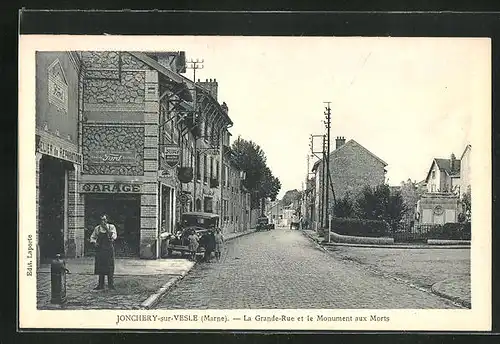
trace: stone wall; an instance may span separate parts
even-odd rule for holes
[[[118,175],[144,175],[144,166],[143,162],[144,154],[144,127],[122,126],[117,125],[115,126],[84,126],[83,131],[83,157],[84,161],[83,172],[85,174]],[[91,153],[97,151],[108,151],[112,152],[127,151],[132,151],[136,152],[135,163],[127,165],[93,164],[87,163]]]
[[[366,186],[374,187],[384,183],[385,179],[384,164],[371,155],[356,143],[352,142],[348,143],[337,152],[331,155],[330,162],[330,172],[336,199],[343,198],[347,192],[354,197]],[[333,204],[333,197],[330,186],[330,182],[328,180],[329,196],[329,202],[332,207]],[[319,164],[320,177],[321,176],[322,164]],[[318,191],[321,196],[321,186]]]
[[[93,78],[108,78],[117,77],[117,72],[111,71],[87,71],[85,82],[84,101],[87,103],[134,103],[139,104],[144,102],[144,93],[145,77],[144,72],[121,72],[121,80],[109,79],[90,79]]]
[[[86,68],[107,69],[109,68],[118,69],[119,65],[119,59],[121,55],[121,66],[122,70],[127,69],[139,69],[146,70],[150,67],[138,60],[127,52],[107,51],[80,51],[79,54]]]
[[[85,68],[85,85],[83,98],[86,103],[133,103],[138,104],[145,102],[145,72],[151,68],[145,64],[126,52],[95,52],[89,51],[79,53]]]

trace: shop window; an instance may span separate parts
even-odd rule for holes
[[[208,181],[208,166],[207,162],[208,160],[206,155],[203,156],[204,173],[204,179],[203,179],[206,184]]]
[[[201,167],[200,169],[201,161],[201,155],[198,151],[196,158],[196,176],[197,180],[201,180]]]
[[[213,180],[214,176],[214,160],[211,156],[210,161],[210,178],[212,178]]]

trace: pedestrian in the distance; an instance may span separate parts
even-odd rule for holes
[[[94,274],[99,275],[98,285],[93,290],[100,290],[104,289],[105,276],[107,275],[109,289],[115,289],[113,280],[115,264],[114,263],[115,254],[114,249],[114,242],[117,238],[117,232],[115,226],[112,224],[108,223],[108,216],[104,214],[100,217],[101,223],[95,227],[90,239],[90,242],[95,244],[96,250],[95,259]]]
[[[199,245],[198,237],[195,232],[194,230],[193,230],[188,237],[188,247],[190,252],[191,260],[194,261],[196,260],[196,253],[198,249]]]
[[[224,239],[223,235],[220,228],[217,228],[214,236],[215,238],[215,256],[218,262],[220,262],[221,257],[221,253],[223,249]]]

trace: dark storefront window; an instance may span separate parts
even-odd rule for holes
[[[201,167],[200,169],[201,161],[201,154],[199,153],[197,153],[196,160],[196,176],[197,180],[201,180]]]
[[[213,211],[213,201],[211,197],[205,197],[204,200],[204,211],[210,213],[214,212]]]
[[[87,194],[85,201],[85,255],[93,255],[95,251],[94,245],[90,244],[89,240],[93,230],[100,222],[100,216],[104,213],[108,214],[109,222],[115,225],[117,232],[117,239],[115,242],[115,254],[119,257],[134,257],[139,255],[140,239],[140,195],[92,194]]]
[[[40,160],[40,179],[39,183],[40,191],[39,201],[40,206],[39,215],[39,235],[40,255],[41,261],[54,259],[56,254],[60,254],[64,255],[64,211],[65,189],[65,179],[66,167],[65,163],[60,160],[45,156]]]
[[[204,175],[204,179],[203,179],[206,184],[208,181],[208,164],[207,162],[208,160],[206,155],[204,155],[203,159]]]

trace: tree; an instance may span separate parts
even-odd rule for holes
[[[462,200],[461,199],[462,207],[462,212],[459,216],[459,222],[471,222],[471,190],[470,185],[467,189],[467,191],[463,193]]]
[[[233,142],[231,159],[241,170],[246,172],[246,178],[243,183],[246,188],[252,191],[256,191],[257,185],[261,179],[266,165],[266,157],[261,147],[252,141],[247,141],[238,136],[238,139]]]
[[[372,188],[366,185],[361,191],[357,197],[355,201],[355,212],[357,217],[365,219],[376,219],[376,199]]]
[[[284,206],[288,206],[295,201],[301,198],[301,192],[296,189],[293,190],[288,190],[284,195],[281,201],[282,205]]]
[[[407,213],[408,209],[404,203],[403,197],[399,191],[390,196],[386,211],[385,220],[391,223],[399,223]]]
[[[239,137],[233,142],[231,159],[241,170],[246,172],[246,178],[242,184],[251,192],[251,208],[255,209],[263,206],[263,200],[268,197],[272,200],[275,200],[281,188],[281,184],[278,178],[273,175],[270,169],[266,164],[266,157],[264,152],[259,145],[252,141],[248,141]]]
[[[404,204],[400,191],[391,193],[389,186],[385,184],[381,184],[374,188],[368,186],[364,187],[356,199],[355,204],[355,209],[356,215],[360,218],[375,220],[384,220],[390,223],[396,223],[400,221],[406,212],[406,207]]]
[[[261,177],[258,181],[256,185],[256,196],[255,202],[257,202],[254,207],[257,207],[259,200],[262,207],[261,211],[264,213],[265,209],[263,208],[265,203],[264,200],[269,197],[273,201],[275,200],[281,188],[281,184],[278,178],[274,177],[270,169],[266,166],[261,173]]]
[[[350,196],[347,192],[344,197],[336,201],[336,202],[333,209],[334,216],[340,218],[350,218],[354,217],[355,213],[353,201]]]

